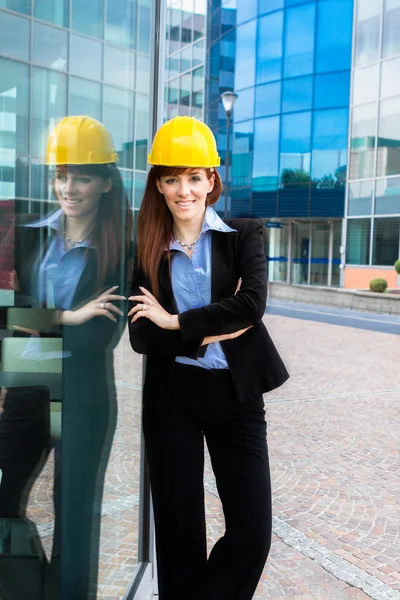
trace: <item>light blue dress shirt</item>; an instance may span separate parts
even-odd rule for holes
[[[50,242],[46,253],[38,268],[39,275],[38,292],[39,304],[48,308],[56,308],[66,310],[70,309],[75,292],[87,262],[86,250],[90,243],[86,241],[70,250],[64,249],[63,222],[64,211],[60,209],[40,220],[24,226],[35,228],[47,227],[51,229]]]
[[[223,232],[234,232],[235,230],[226,225],[211,207],[207,207],[199,239],[193,249],[192,260],[176,241],[170,242],[170,249],[179,251],[173,254],[171,262],[172,280],[172,288],[179,313],[192,309],[202,307],[211,303],[212,250],[212,230]],[[175,360],[180,363],[208,369],[229,369],[224,352],[220,343],[213,343],[208,346],[204,357],[196,359],[178,356]]]

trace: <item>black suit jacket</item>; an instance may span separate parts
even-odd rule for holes
[[[237,231],[231,233],[212,231],[212,302],[207,306],[187,311],[179,314],[180,331],[171,331],[162,329],[144,317],[129,325],[130,341],[134,351],[147,355],[147,361],[144,388],[144,403],[155,403],[161,408],[167,406],[176,356],[187,356],[194,359],[204,355],[207,346],[201,346],[204,337],[230,333],[252,326],[247,332],[235,339],[222,342],[222,346],[229,365],[239,401],[243,402],[283,385],[289,376],[262,320],[265,310],[267,295],[267,276],[261,222],[251,219],[233,219],[226,222]],[[172,288],[166,252],[160,267],[160,303],[171,314],[177,314]],[[136,263],[132,279],[132,295],[140,295],[139,285],[152,291],[142,270]],[[243,278],[240,291],[234,295],[239,277]]]

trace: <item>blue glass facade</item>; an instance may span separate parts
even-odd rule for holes
[[[206,120],[217,136],[224,163],[226,148],[226,117],[219,97],[225,90],[233,89],[239,94],[233,116],[231,152],[231,215],[265,218],[342,218],[344,213],[347,160],[352,42],[353,0],[227,0],[210,0],[208,17],[208,52],[206,102]],[[226,176],[222,166],[221,175]]]

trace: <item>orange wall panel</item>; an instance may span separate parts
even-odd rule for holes
[[[355,267],[346,265],[344,276],[344,287],[348,289],[360,289],[369,290],[369,284],[372,278],[383,278],[387,280],[389,288],[397,288],[397,274],[394,269],[367,268]]]

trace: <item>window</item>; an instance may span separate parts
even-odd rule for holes
[[[372,179],[367,181],[361,181],[349,184],[348,203],[348,216],[369,215],[372,213],[373,185]]]
[[[14,11],[29,15],[31,14],[31,0],[0,0],[0,8],[7,8]]]
[[[356,13],[357,15],[357,21],[355,25],[356,30],[355,53],[355,66],[360,66],[379,59],[380,37],[380,21],[382,5],[382,0],[358,0]]]
[[[147,153],[148,145],[149,123],[149,96],[142,94],[136,94],[136,107],[135,130],[135,140],[136,146],[135,167],[136,169],[145,171],[147,166]]]
[[[103,37],[104,23],[104,4],[103,0],[85,0],[85,3],[81,0],[71,0],[72,6],[72,20],[71,27],[76,31],[92,36],[101,38]]]
[[[309,76],[310,77],[304,77],[285,80],[283,83],[283,95],[282,112],[291,112],[311,109],[312,105],[313,81],[313,77]]]
[[[72,115],[89,115],[101,121],[101,84],[76,77],[71,76],[69,83],[69,113]]]
[[[282,50],[283,28],[283,12],[280,11],[259,19],[258,24],[259,29],[258,33],[257,62],[257,83],[264,83],[279,79],[281,79],[282,73]]]
[[[123,168],[133,168],[133,150],[134,96],[133,92],[110,86],[104,86],[104,108],[103,121],[105,125],[110,131],[113,137],[114,143],[119,156],[119,165]]]
[[[61,71],[67,71],[68,53],[67,55],[68,33],[53,27],[34,22],[33,25],[33,62],[42,66]]]
[[[336,188],[344,186],[344,181],[346,172],[347,156],[348,132],[348,110],[342,108],[314,112],[313,138],[312,149],[312,179],[316,181],[317,187],[322,188]]]
[[[104,46],[104,81],[106,82],[120,87],[132,89],[134,87],[135,75],[135,55],[133,52],[107,45]]]
[[[385,97],[400,96],[400,78],[397,76],[400,71],[400,57],[398,57],[393,59],[384,61],[382,62],[381,81],[381,97]]]
[[[382,101],[380,105],[379,119],[377,176],[392,175],[400,174],[400,99],[399,97]]]
[[[151,19],[151,0],[139,0],[139,39],[138,50],[149,55],[150,51],[150,41]]]
[[[396,177],[392,177],[387,179],[377,179],[376,184],[375,215],[376,214],[384,215],[382,214],[400,214],[400,178]]]
[[[82,36],[71,34],[70,39],[70,70],[72,74],[91,79],[102,80],[102,45],[100,43]],[[85,56],[85,60],[81,59]]]
[[[272,115],[280,113],[281,93],[281,81],[255,87],[256,99],[255,116],[260,117]]]
[[[315,21],[315,8],[317,6],[313,3],[293,8],[286,11],[285,57],[284,72],[284,77],[293,77],[313,73],[314,49]]]
[[[363,106],[355,107],[352,112],[352,125],[350,149],[350,180],[372,177],[374,175],[375,157],[376,130],[377,110],[377,104],[375,103]]]
[[[233,115],[234,121],[237,122],[251,119],[254,114],[254,98],[255,90],[252,86],[252,88],[245,90],[241,91],[235,104]]]
[[[283,8],[284,4],[284,0],[259,0],[259,14],[262,15],[262,14],[270,12]]]
[[[254,128],[254,124],[253,120],[234,125],[232,155],[232,186],[236,187],[251,186],[251,171],[253,148]]]
[[[383,29],[383,57],[385,57],[400,53],[400,41],[398,33],[400,28],[400,0],[385,0],[384,6],[385,5]]]
[[[150,90],[150,58],[147,56],[141,54],[137,54],[137,66],[136,87],[137,91],[143,92],[148,94]]]
[[[237,21],[236,21],[238,25],[248,20],[253,19],[257,16],[257,0],[237,0]]]
[[[137,0],[113,0],[107,3],[106,23],[105,36],[106,41],[127,47],[132,49],[136,48],[137,10]]]
[[[66,75],[53,71],[34,67],[32,81],[32,108],[31,153],[33,156],[43,159],[45,155],[45,134],[51,125],[63,118],[67,113],[67,80]]]
[[[371,227],[371,219],[349,219],[347,222],[347,238],[346,261],[347,264],[365,265],[369,264],[370,245]]]
[[[34,16],[39,19],[50,22],[63,27],[68,27],[68,22],[69,4],[68,0],[59,0],[51,2],[47,0],[35,0],[34,5]]]
[[[353,104],[365,104],[378,99],[379,85],[379,65],[378,64],[359,69],[354,70],[353,91]]]
[[[238,90],[248,87],[253,86],[255,82],[255,62],[256,26],[256,20],[253,21],[237,28],[236,35],[236,54],[241,57],[241,60],[236,63],[235,82],[235,89]]]
[[[253,168],[253,189],[277,189],[278,184],[279,166],[279,143],[280,121],[280,117],[270,117],[272,118],[258,119],[255,122],[254,157]]]
[[[400,218],[379,218],[374,221],[373,251],[372,260],[372,265],[393,266],[395,262],[399,257],[400,242],[399,238],[400,230]]]
[[[328,74],[315,75],[315,80],[314,103],[314,108],[318,109],[325,108],[330,108],[344,106],[348,106],[350,101],[350,71]]]
[[[318,4],[317,38],[316,53],[316,72],[336,71],[350,68],[351,62],[352,31],[353,11],[353,0],[326,0]]]
[[[22,60],[29,61],[30,53],[30,21],[26,19],[15,16],[2,11],[0,11],[0,53],[5,56]]]
[[[290,114],[282,116],[281,148],[280,167],[281,179],[286,178],[287,181],[295,179],[302,182],[305,180],[309,182],[310,164],[311,128],[311,112],[305,112],[303,113]]]

